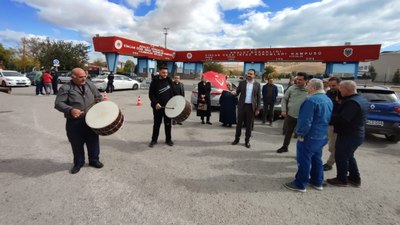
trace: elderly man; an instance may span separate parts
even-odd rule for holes
[[[99,136],[85,123],[85,114],[92,105],[102,100],[102,96],[94,85],[90,82],[86,82],[87,76],[82,68],[76,68],[72,70],[71,82],[67,83],[60,87],[55,102],[55,108],[61,112],[63,112],[66,119],[66,130],[68,139],[71,145],[74,157],[74,165],[70,171],[71,175],[79,172],[81,167],[85,164],[84,145],[85,143],[87,147],[89,160],[89,166],[102,169],[103,165],[99,160],[100,147],[99,142]]]
[[[331,117],[333,105],[331,100],[326,95],[323,89],[323,84],[321,80],[315,78],[310,80],[307,86],[307,92],[309,93],[309,97],[301,104],[297,125],[298,142],[297,143],[297,152],[296,157],[298,166],[298,170],[296,175],[294,181],[284,184],[285,187],[293,191],[306,192],[306,188],[308,184],[315,189],[322,190],[323,179],[322,150],[327,143],[328,139],[328,127]]]
[[[367,114],[368,104],[367,100],[361,95],[357,94],[356,83],[350,80],[341,81],[339,89],[342,96],[341,104],[336,114],[333,116],[332,121],[337,137],[335,148],[335,157],[337,172],[336,178],[327,179],[327,183],[331,184],[331,185],[343,187],[349,184],[358,188],[361,184],[361,179],[356,160],[354,154],[358,147],[363,143],[365,135],[365,127]]]

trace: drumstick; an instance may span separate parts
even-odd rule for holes
[[[174,107],[169,107],[163,106],[160,108],[170,109],[174,109]]]

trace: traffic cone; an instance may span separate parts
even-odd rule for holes
[[[104,101],[108,101],[108,98],[106,90],[103,95],[103,99]]]
[[[140,96],[138,96],[137,106],[141,106],[142,104],[140,98]]]

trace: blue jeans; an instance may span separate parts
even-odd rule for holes
[[[354,153],[358,147],[363,143],[364,139],[363,137],[343,135],[338,134],[337,137],[335,147],[335,157],[337,172],[336,178],[343,182],[348,182],[347,176],[349,172],[349,177],[353,180],[360,180],[360,175],[357,164],[356,160],[354,157]]]
[[[99,161],[100,146],[99,143],[99,136],[89,127],[87,125],[84,118],[79,119],[67,119],[66,126],[67,136],[71,145],[74,157],[74,166],[83,166],[85,162],[84,148],[84,144],[86,144],[88,152],[89,162]]]
[[[294,184],[301,189],[305,189],[309,183],[310,183],[316,186],[322,186],[323,180],[324,179],[323,174],[322,151],[323,147],[327,144],[328,140],[326,139],[318,140],[310,139],[306,137],[303,141],[297,141],[297,150],[296,157],[298,166],[298,170],[295,177]]]

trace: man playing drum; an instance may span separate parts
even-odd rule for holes
[[[88,150],[89,166],[102,169],[103,165],[99,160],[100,147],[99,142],[99,136],[85,123],[85,114],[91,106],[98,102],[102,101],[102,96],[94,85],[90,82],[86,81],[87,76],[84,70],[80,68],[74,68],[72,71],[71,82],[67,83],[60,87],[55,102],[55,108],[61,112],[63,112],[66,119],[66,130],[68,139],[71,145],[74,157],[74,165],[70,171],[71,175],[79,172],[81,167],[85,164],[84,145],[85,143]]]
[[[171,118],[167,117],[165,113],[165,107],[167,103],[175,94],[173,87],[173,83],[172,79],[168,75],[168,68],[163,66],[160,70],[159,75],[153,79],[150,85],[149,92],[149,97],[151,101],[151,106],[153,109],[153,114],[154,120],[152,136],[151,142],[149,143],[149,147],[153,147],[157,142],[159,134],[159,130],[161,125],[162,120],[164,117],[164,123],[166,139],[166,144],[173,147],[173,143],[171,139]]]

